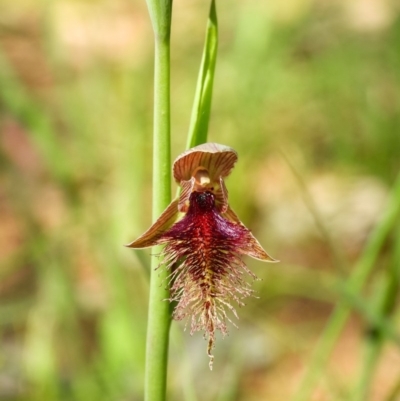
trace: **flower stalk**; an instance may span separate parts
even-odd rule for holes
[[[147,0],[148,7],[154,32],[155,42],[154,83],[153,173],[153,221],[155,221],[169,203],[171,198],[171,183],[169,167],[171,163],[170,158],[170,35],[172,4],[172,0]],[[170,309],[168,303],[162,301],[169,297],[169,290],[165,284],[166,272],[162,271],[155,272],[158,262],[153,257],[151,269],[148,320],[146,347],[145,385],[145,401],[165,401],[166,387],[170,317]],[[162,250],[157,246],[152,252],[158,253]]]

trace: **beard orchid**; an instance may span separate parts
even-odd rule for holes
[[[170,204],[155,223],[142,235],[127,246],[133,248],[143,248],[164,244],[162,264],[169,270],[170,302],[177,302],[173,312],[173,319],[190,321],[191,334],[197,331],[204,331],[204,336],[208,341],[207,352],[210,359],[210,369],[212,369],[213,358],[212,351],[214,347],[216,331],[220,331],[224,337],[227,333],[227,320],[233,324],[230,316],[238,317],[233,303],[243,306],[243,299],[254,293],[249,283],[245,281],[244,274],[249,275],[253,279],[257,278],[247,267],[242,259],[244,255],[267,262],[277,262],[269,256],[251,232],[239,219],[228,204],[228,192],[223,181],[230,173],[238,158],[237,153],[229,147],[214,143],[206,143],[193,148],[180,155],[173,164],[173,173],[175,181],[181,186],[181,195]]]

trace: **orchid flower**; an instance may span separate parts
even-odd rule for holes
[[[229,147],[214,143],[206,143],[193,148],[180,155],[173,164],[173,173],[175,181],[181,186],[181,195],[170,204],[155,223],[142,235],[127,246],[133,248],[145,248],[161,244],[166,244],[161,254],[163,258],[162,264],[169,270],[170,300],[177,303],[173,312],[173,319],[190,321],[191,334],[197,331],[204,331],[204,335],[208,342],[207,352],[210,359],[210,369],[212,369],[213,357],[212,352],[215,342],[215,334],[218,329],[224,337],[228,332],[226,322],[230,322],[235,326],[229,315],[238,317],[232,301],[240,306],[244,305],[243,300],[254,292],[244,278],[244,272],[254,279],[257,277],[247,268],[242,258],[245,255],[267,262],[278,262],[267,254],[250,230],[246,228],[228,204],[228,192],[223,181],[230,173],[238,158],[237,153]]]

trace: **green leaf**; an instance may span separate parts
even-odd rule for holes
[[[212,91],[214,78],[218,44],[218,27],[216,9],[214,0],[211,3],[207,27],[204,49],[200,68],[191,118],[188,136],[187,149],[191,148],[200,144],[207,142],[208,126],[209,122],[212,96]]]

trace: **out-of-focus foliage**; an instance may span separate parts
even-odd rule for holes
[[[399,317],[400,247],[399,217],[394,212],[381,246],[364,253],[387,209],[400,168],[400,9],[394,0],[312,0],[268,1],[217,2],[220,36],[209,139],[236,148],[240,160],[227,184],[232,206],[280,264],[266,265],[250,261],[252,269],[264,280],[256,283],[259,298],[250,300],[240,312],[240,330],[232,329],[229,338],[217,341],[215,369],[210,373],[201,335],[191,337],[173,325],[170,357],[169,388],[170,400],[289,400],[296,395],[312,353],[333,308],[343,301],[354,309],[313,392],[315,400],[367,400],[396,400],[400,385]],[[59,1],[3,0],[0,4],[0,332],[0,400],[142,400],[149,252],[136,252],[122,247],[150,225],[152,101],[152,34],[145,2],[134,0]],[[174,1],[172,28],[172,111],[173,157],[184,151],[209,5],[207,1]],[[343,282],[362,260],[374,267],[366,283],[354,298],[347,295]]]

